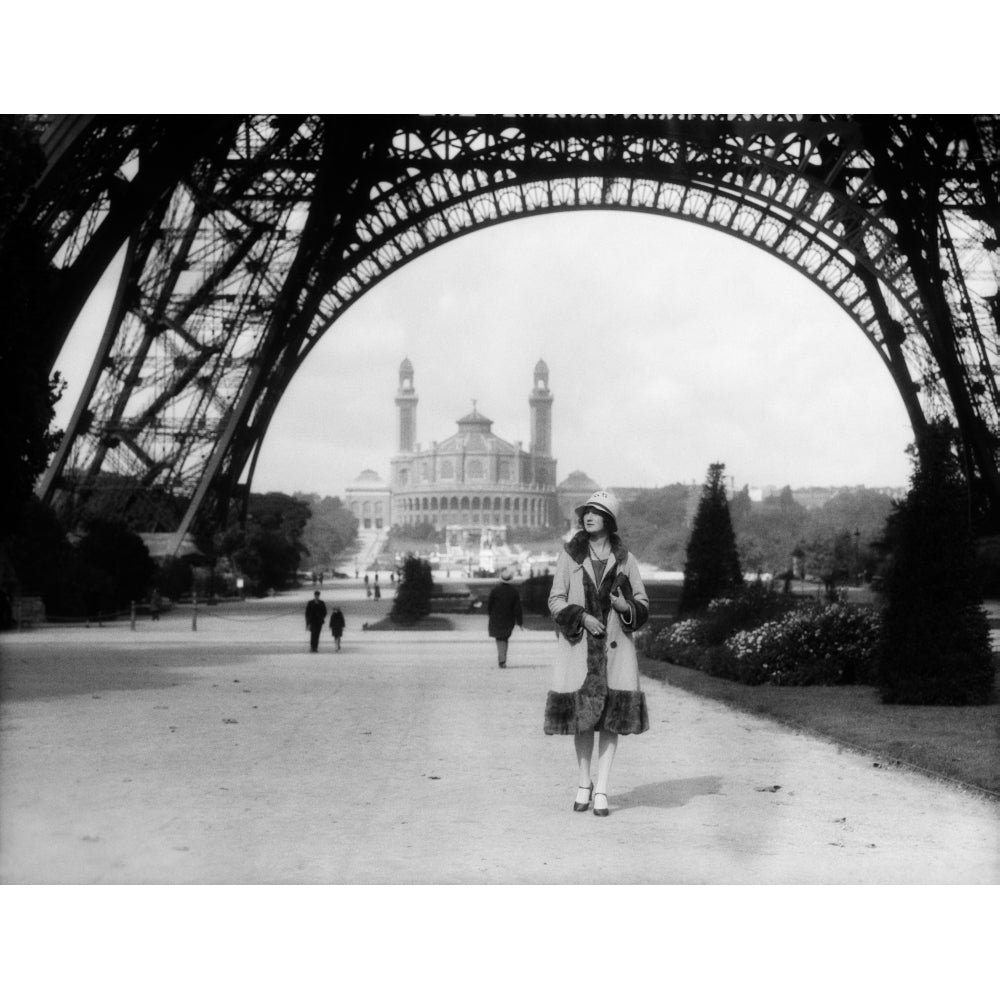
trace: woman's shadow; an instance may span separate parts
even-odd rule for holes
[[[717,776],[688,777],[637,786],[615,798],[618,811],[636,807],[681,808],[697,796],[721,794],[721,778]]]

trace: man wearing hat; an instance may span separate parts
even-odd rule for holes
[[[514,572],[508,567],[503,569],[500,575],[500,582],[491,591],[488,598],[487,608],[489,620],[488,634],[496,640],[498,665],[502,669],[506,667],[508,641],[515,624],[522,629],[522,608],[518,590],[512,583]]]

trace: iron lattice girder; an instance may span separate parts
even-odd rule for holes
[[[29,209],[45,229],[71,305],[51,332],[55,350],[68,332],[70,315],[128,236],[132,250],[90,395],[79,407],[45,486],[49,495],[69,478],[90,480],[111,470],[192,498],[182,528],[206,505],[222,507],[258,451],[277,403],[312,346],[361,294],[416,255],[474,229],[522,216],[578,208],[620,208],[686,218],[750,241],[797,268],[832,295],[860,326],[892,373],[915,425],[936,409],[954,413],[973,450],[976,469],[1000,511],[995,450],[1000,397],[995,380],[998,352],[996,306],[966,280],[974,273],[996,280],[997,175],[996,116],[270,116],[95,118],[56,121],[49,132],[50,164]]]

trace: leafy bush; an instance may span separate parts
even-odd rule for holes
[[[724,643],[739,668],[760,675],[760,683],[783,685],[869,683],[873,680],[873,665],[880,634],[880,614],[871,608],[839,604],[821,608],[793,610],[777,620],[765,623],[755,629],[736,633]]]
[[[780,617],[789,611],[801,605],[801,600],[767,588],[762,584],[755,583],[744,586],[710,602],[702,617],[703,623],[702,644],[711,646],[720,645],[737,632],[748,630]]]
[[[704,622],[697,618],[688,618],[666,627],[645,642],[643,651],[655,659],[667,660],[685,666],[697,666],[702,652],[706,647]]]
[[[674,623],[646,641],[643,651],[652,657],[699,669],[706,673],[747,684],[801,685],[822,684],[874,683],[874,665],[881,627],[881,615],[875,608],[838,604],[822,607],[752,585],[729,597],[713,600],[703,614]]]

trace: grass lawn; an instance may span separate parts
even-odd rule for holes
[[[707,675],[697,670],[643,657],[639,659],[643,674],[689,692],[721,702],[739,710],[765,716],[810,733],[824,736],[844,745],[870,754],[882,762],[897,763],[929,771],[936,775],[961,782],[992,796],[1000,797],[1000,704],[966,707],[883,705],[875,688],[863,686],[753,687]]]

